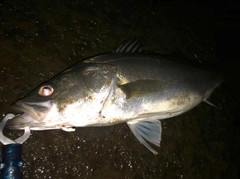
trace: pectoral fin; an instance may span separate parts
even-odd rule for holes
[[[162,130],[161,126],[161,122],[159,120],[143,121],[134,120],[127,122],[127,123],[133,133],[140,142],[152,152],[156,155],[157,154],[158,154],[146,141],[146,140],[153,144],[157,146],[160,146],[161,136]]]
[[[129,99],[139,97],[143,97],[151,95],[157,93],[161,90],[163,86],[161,85],[160,81],[156,80],[139,80],[137,81],[132,82],[122,85],[120,85],[119,88],[126,94],[126,98]]]

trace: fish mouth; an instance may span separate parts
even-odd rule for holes
[[[19,114],[15,116],[15,117],[8,121],[6,127],[10,128],[11,129],[24,129],[24,127],[41,126],[43,123],[43,121],[46,116],[51,109],[53,105],[52,105],[51,101],[37,102],[27,102],[19,100],[14,104],[11,107]]]

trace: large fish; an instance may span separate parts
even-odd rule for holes
[[[155,154],[158,154],[147,142],[160,146],[162,128],[159,120],[177,116],[191,109],[203,101],[206,101],[213,91],[223,80],[220,76],[198,69],[182,65],[168,60],[171,56],[152,55],[147,53],[140,53],[142,46],[140,40],[134,38],[124,42],[110,54],[99,55],[79,62],[54,77],[48,81],[44,82],[22,99],[17,101],[12,107],[20,113],[8,122],[8,128],[21,129],[29,125],[31,130],[38,130],[61,129],[67,131],[74,131],[75,127],[94,126],[106,126],[126,122],[137,139],[151,151]]]

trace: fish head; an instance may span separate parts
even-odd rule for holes
[[[53,98],[57,96],[53,94],[56,93],[55,90],[60,90],[60,88],[56,88],[56,86],[55,85],[50,83],[51,82],[45,82],[40,85],[24,97],[23,98],[18,100],[13,104],[10,106],[18,113],[19,113],[17,116],[7,122],[7,127],[15,129],[22,129],[27,126],[33,126],[31,125],[41,124],[44,120],[49,112],[52,108],[55,100]]]
[[[110,92],[115,84],[116,68],[107,64],[84,64],[80,63],[75,65],[52,78],[52,79],[41,84],[23,98],[15,102],[11,107],[20,114],[8,121],[7,127],[13,129],[22,129],[29,126],[31,130],[37,130],[58,129],[67,126],[80,126],[87,125],[87,121],[97,116],[104,104],[104,101],[107,99]],[[74,121],[78,118],[78,122]]]

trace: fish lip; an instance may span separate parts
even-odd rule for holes
[[[21,102],[17,101],[17,102],[11,105],[11,108],[15,111],[20,114],[28,113],[27,109],[28,111],[30,108],[30,106]]]
[[[38,102],[28,102],[20,100],[15,103],[11,105],[12,109],[16,111],[19,114],[7,122],[7,127],[13,129],[22,129],[27,126],[31,126],[35,124],[40,123],[45,117],[50,109],[51,109],[52,105],[50,101]]]
[[[17,112],[24,113],[28,114],[32,112],[36,113],[37,112],[43,112],[48,111],[51,106],[49,105],[44,105],[45,102],[29,102],[17,101],[16,103],[11,106],[13,110],[16,110]]]

